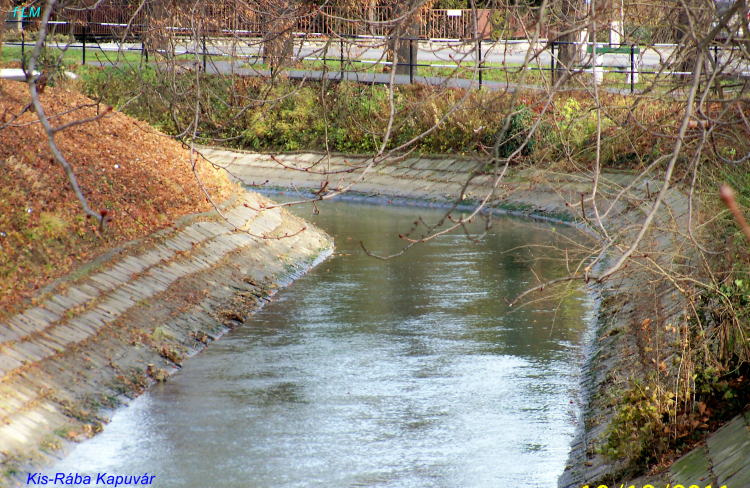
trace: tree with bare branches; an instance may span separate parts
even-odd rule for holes
[[[279,152],[313,150],[323,153],[311,163],[289,170],[321,176],[320,186],[293,203],[310,205],[339,196],[381,170],[420,153],[462,154],[475,163],[441,218],[402,235],[404,251],[465,226],[470,220],[485,219],[487,229],[509,191],[508,176],[524,168],[534,175],[529,187],[571,173],[586,185],[565,181],[558,186],[558,203],[598,244],[567,262],[568,276],[539,280],[510,302],[516,307],[535,294],[576,284],[606,287],[624,281],[646,283],[674,311],[660,317],[658,326],[675,336],[668,341],[662,333],[659,350],[644,344],[639,374],[656,384],[660,416],[633,427],[613,405],[606,411],[612,426],[595,456],[630,457],[626,462],[661,462],[670,442],[674,453],[696,431],[696,392],[714,396],[725,375],[746,370],[750,354],[746,276],[748,265],[741,215],[749,203],[750,117],[748,91],[748,4],[739,0],[718,8],[714,1],[672,1],[665,4],[625,3],[624,36],[632,49],[621,52],[603,40],[618,2],[547,0],[526,5],[521,16],[518,2],[485,2],[497,42],[490,42],[479,28],[477,3],[468,3],[474,15],[465,17],[471,36],[438,46],[420,37],[420,13],[431,6],[424,1],[394,2],[389,19],[375,18],[373,2],[353,7],[335,2],[243,1],[228,1],[230,14],[257,12],[261,29],[242,27],[239,16],[230,20],[239,28],[221,29],[229,20],[208,19],[209,2],[178,3],[154,9],[170,19],[152,27],[161,35],[150,63],[123,60],[100,67],[86,88],[116,108],[151,121],[190,147],[193,166],[200,157],[201,145]],[[74,164],[56,147],[55,136],[72,125],[55,126],[46,115],[38,93],[56,76],[70,44],[62,46],[58,60],[37,75],[52,14],[71,6],[48,0],[25,69],[32,109],[37,113],[57,165],[63,168],[83,211],[104,231],[107,215],[92,209],[77,182]],[[415,86],[400,86],[397,75],[408,74],[418,61],[432,64],[418,73],[433,79]],[[623,452],[627,429],[647,427],[649,434],[641,449]],[[718,183],[732,183],[738,195],[733,200],[723,191],[734,218],[719,208]],[[359,152],[358,163],[337,166],[330,161],[340,152]],[[654,319],[648,316],[632,326],[643,343]],[[523,39],[508,39],[512,22],[523,34]],[[456,210],[469,199],[473,208],[460,218]],[[669,30],[676,39],[670,46],[660,45]],[[593,55],[606,47],[600,65]],[[313,25],[325,25],[325,32],[313,32]],[[311,30],[295,38],[298,26]],[[624,168],[628,178],[616,176]]]

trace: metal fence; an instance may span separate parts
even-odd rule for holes
[[[597,84],[602,82],[605,71],[601,63],[597,62],[598,56],[613,53],[627,55],[627,63],[620,62],[606,73],[625,74],[630,88],[630,93],[634,93],[640,74],[656,74],[656,71],[642,71],[639,65],[638,58],[641,52],[639,47],[634,45],[611,48],[599,44],[595,49],[592,43],[576,44],[582,53],[582,61],[571,69],[590,73]],[[351,51],[348,46],[358,43],[362,38],[340,36],[333,45],[332,51],[324,50],[313,56],[290,59],[290,67],[306,62],[321,62],[325,70],[339,72],[339,80],[348,79],[347,73],[362,73],[363,69],[355,66],[366,67],[392,67],[394,63],[383,59],[373,60],[351,56]],[[495,42],[478,39],[470,50],[474,54],[468,61],[461,64],[427,63],[412,62],[416,58],[412,49],[419,49],[417,38],[399,38],[399,41],[409,45],[410,52],[407,60],[398,64],[408,69],[408,83],[421,82],[417,76],[420,68],[451,68],[476,69],[478,74],[476,87],[481,88],[487,84],[485,80],[486,74],[496,70],[504,71],[508,68],[495,66],[486,63],[485,56],[495,48]],[[236,54],[216,49],[216,45],[207,44],[205,38],[198,42],[184,46],[173,53],[179,55],[196,55],[202,58],[203,71],[208,71],[210,58],[214,64],[215,58],[231,57],[233,62]],[[565,71],[559,64],[555,54],[566,42],[552,42],[543,47],[543,51],[549,54],[548,60],[528,67],[531,71],[550,72],[551,82]],[[82,50],[82,64],[86,64],[87,51],[105,51],[96,39],[88,36],[84,29],[79,43],[67,47]],[[127,46],[115,42],[115,52],[120,50],[140,52],[143,61],[149,63],[149,50],[143,42],[131,43]],[[260,53],[243,56],[251,66],[262,61],[263,57]],[[23,59],[27,44],[22,38],[22,42],[11,42],[6,44],[20,46]],[[515,41],[500,41],[507,46]],[[330,68],[331,62],[338,62],[337,66]],[[373,78],[372,83],[383,83],[388,81],[377,81]],[[407,82],[403,79],[399,79],[399,85]],[[465,43],[453,43],[461,46],[466,47]],[[96,25],[103,29],[108,25]],[[688,74],[675,72],[666,74]],[[714,56],[719,60],[717,51]]]
[[[149,2],[140,5],[122,0],[105,0],[92,9],[80,8],[64,8],[53,13],[50,24],[51,33],[83,35],[99,38],[134,38],[165,26],[177,32],[190,30],[194,27],[196,18],[201,18],[202,28],[210,36],[243,36],[258,37],[270,31],[277,32],[281,29],[293,32],[298,35],[347,37],[356,36],[393,36],[395,11],[389,6],[368,6],[360,3],[349,7],[301,7],[284,14],[267,13],[247,3],[239,3],[234,0],[221,0],[205,3],[196,17],[190,12],[174,9],[158,13]],[[412,20],[418,27],[418,38],[423,39],[489,39],[501,34],[505,39],[526,38],[522,25],[533,23],[532,12],[519,8],[509,8],[501,13],[487,9],[467,10],[423,9],[417,12]],[[10,25],[32,31],[38,28],[39,18],[5,19]]]

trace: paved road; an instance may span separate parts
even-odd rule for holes
[[[342,72],[336,71],[306,70],[289,70],[284,72],[284,76],[297,80],[310,79],[326,79],[334,81],[345,80],[368,84],[391,84],[391,74],[371,73],[351,71]],[[432,86],[441,86],[453,88],[475,89],[480,87],[479,80],[436,77],[414,76],[413,82],[426,84]],[[258,70],[250,68],[241,68],[235,67],[233,71],[231,62],[218,62],[209,64],[207,71],[211,73],[227,74],[232,73],[241,76],[251,76],[270,77],[272,73],[268,70]],[[512,92],[517,88],[517,84],[493,81],[482,81],[481,88],[498,91],[506,90]],[[394,84],[399,85],[412,84],[412,78],[408,75],[394,75]],[[524,85],[528,89],[542,89],[542,86]]]
[[[325,59],[335,61],[340,60],[343,48],[343,58],[354,67],[350,71],[363,70],[375,63],[388,64],[384,55],[385,39],[359,38],[350,42],[299,41],[295,43],[294,57],[301,60]],[[547,70],[551,67],[551,54],[544,41],[530,49],[528,41],[490,42],[482,41],[481,46],[481,58],[488,70],[494,65],[522,65],[527,55],[533,56],[532,68]],[[433,40],[419,42],[419,66],[453,68],[459,63],[467,69],[474,69],[479,46],[473,43],[463,43],[459,41]],[[245,66],[260,62],[262,43],[259,39],[247,39],[235,45],[218,40],[209,41],[206,46],[206,52],[211,55],[232,55],[248,59]],[[672,52],[674,46],[664,46],[657,49],[649,49],[632,59],[640,71],[654,71],[659,69]],[[599,55],[598,64],[604,66],[604,71],[615,70],[626,72],[631,67],[631,57],[629,53]],[[414,81],[435,86],[442,85],[459,88],[480,87],[479,80],[453,79],[434,77],[415,76]],[[214,62],[208,70],[213,73],[234,73],[241,76],[269,76],[268,71],[243,68],[228,62]],[[293,70],[286,73],[291,79],[322,79],[339,80],[343,77],[339,72],[327,72],[312,70]],[[85,48],[104,52],[131,51],[141,51],[142,43],[89,43]],[[390,84],[390,74],[357,73],[351,72],[343,75],[344,79],[366,83]],[[204,46],[186,43],[176,45],[175,54],[202,54]],[[482,89],[514,91],[516,85],[511,83],[482,81]],[[408,75],[398,75],[394,80],[397,85],[411,84],[412,80]],[[82,49],[84,45],[78,43],[70,45],[69,49]],[[616,93],[630,93],[629,89],[609,89]],[[530,89],[542,89],[542,86],[525,86]]]
[[[463,43],[459,41],[426,41],[419,43],[418,62],[438,67],[455,65],[458,61],[465,65],[474,65],[478,47],[473,43]],[[519,65],[523,63],[529,49],[529,43],[525,41],[493,42],[483,41],[481,47],[481,57],[484,63],[514,65]],[[355,61],[385,61],[384,52],[384,39],[359,39],[351,43],[343,43],[344,59]],[[341,43],[333,41],[326,47],[326,43],[318,41],[295,43],[294,55],[299,59],[321,59],[325,57],[332,60],[340,60],[342,49]],[[245,57],[256,58],[261,54],[262,43],[258,40],[250,39],[234,46],[221,42],[209,42],[206,47],[208,54],[223,55],[232,54]],[[637,64],[643,68],[659,68],[674,50],[670,45],[647,50],[641,55],[637,55]],[[601,57],[603,66],[630,66],[630,54],[606,54]],[[532,52],[542,66],[550,67],[551,54],[543,42],[536,45]],[[202,45],[183,43],[177,45],[176,52],[180,54],[192,52],[203,53]],[[117,51],[120,45],[116,43],[88,43],[86,49],[100,49],[104,51]],[[143,46],[139,43],[123,43],[122,49],[140,51]],[[81,49],[83,44],[75,43],[70,46],[71,49]]]

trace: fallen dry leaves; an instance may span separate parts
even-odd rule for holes
[[[112,248],[170,225],[181,216],[212,209],[191,171],[189,151],[178,142],[156,133],[145,124],[122,114],[114,114],[96,121],[72,127],[57,135],[56,141],[63,154],[74,167],[82,190],[94,210],[106,210],[113,219],[101,234],[95,222],[86,219],[62,169],[52,158],[45,135],[34,112],[31,108],[0,131],[0,316],[19,310],[37,289]],[[76,91],[47,87],[41,99],[53,126],[93,116],[106,109]],[[27,106],[29,98],[25,83],[3,83],[0,95],[0,126],[4,125]],[[198,165],[198,173],[216,201],[222,201],[232,193],[231,186],[223,173],[201,160]]]

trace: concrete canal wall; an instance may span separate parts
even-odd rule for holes
[[[596,452],[622,401],[618,396],[632,380],[642,380],[656,373],[665,381],[673,381],[679,370],[673,359],[679,357],[680,329],[686,304],[667,279],[660,278],[644,267],[635,266],[600,285],[591,285],[590,289],[600,304],[581,377],[581,401],[577,435],[571,447],[569,461],[558,485],[564,488],[604,484],[619,486],[627,480],[638,487],[650,483],[655,485],[750,486],[750,436],[747,417],[738,416],[709,438],[707,442],[679,459],[669,470],[650,476],[634,477],[625,461],[616,462]],[[483,173],[482,163],[466,159],[432,159],[415,157],[381,166],[352,188],[346,199],[385,204],[444,206],[452,203],[473,171],[477,174],[465,191],[468,204],[490,191],[492,177]],[[345,187],[359,178],[358,167],[366,161],[355,157],[326,157],[315,154],[262,155],[206,148],[203,153],[210,161],[224,167],[240,181],[295,194],[295,189],[320,190],[328,180],[326,191]],[[581,194],[591,194],[593,183],[591,175],[580,173],[573,175],[547,171],[513,170],[502,181],[491,204],[497,211],[577,225],[584,229],[590,224],[580,207]],[[689,257],[690,242],[678,230],[684,229],[688,216],[688,198],[677,186],[670,191],[640,249],[663,269],[683,270],[695,265]],[[615,203],[603,223],[608,232],[636,232],[656,197],[647,189],[658,188],[660,182],[646,179],[624,192],[625,197]],[[634,181],[630,174],[612,172],[601,175],[598,190],[601,209]],[[335,173],[328,177],[316,173],[321,167]]]
[[[67,441],[79,441],[99,432],[115,407],[136,396],[156,381],[164,381],[189,356],[201,350],[271,300],[277,289],[302,274],[332,249],[332,240],[323,232],[280,208],[261,210],[271,202],[256,193],[243,192],[232,199],[222,211],[226,220],[214,212],[182,218],[175,226],[115,250],[40,293],[34,306],[0,324],[0,445],[1,487],[27,483],[24,473],[36,471],[35,467],[64,454]]]
[[[0,326],[0,416],[0,461],[4,480],[16,482],[22,473],[61,454],[66,442],[80,440],[99,432],[111,412],[123,399],[135,397],[153,382],[166,380],[186,356],[194,354],[270,300],[277,288],[302,273],[333,246],[329,236],[279,208],[260,210],[271,202],[254,193],[246,193],[226,205],[227,222],[213,214],[185,218],[173,228],[120,248],[40,293],[36,305]],[[567,465],[558,484],[563,487],[620,483],[633,478],[624,462],[614,462],[596,451],[621,402],[616,395],[633,379],[642,379],[653,373],[673,378],[676,373],[671,360],[680,352],[674,349],[685,305],[667,280],[657,279],[644,268],[635,267],[620,277],[589,288],[600,304],[581,377],[581,399],[577,433]],[[477,175],[465,190],[468,205],[490,189],[491,178],[483,174],[481,164],[470,160],[412,158],[383,166],[356,185],[346,198],[387,205],[444,206],[453,201],[473,171]],[[329,160],[313,154],[270,156],[204,148],[204,156],[244,182],[295,194],[295,189],[320,190],[328,179],[325,191],[345,186],[359,176],[351,169],[363,161],[354,158],[334,157]],[[590,193],[593,185],[590,175],[513,170],[504,180],[491,204],[497,211],[586,227],[588,222],[578,205],[581,193]],[[631,481],[636,484],[661,484],[750,486],[748,417],[738,416],[665,472]],[[677,231],[688,217],[687,197],[677,188],[670,193],[641,249],[661,265],[668,266],[675,255],[683,256],[688,245]],[[633,231],[653,202],[643,180],[613,206],[603,225],[610,231]],[[627,173],[602,174],[599,189],[604,205],[633,181]],[[304,169],[318,160],[337,173],[329,178]],[[692,266],[688,256],[678,266]]]

